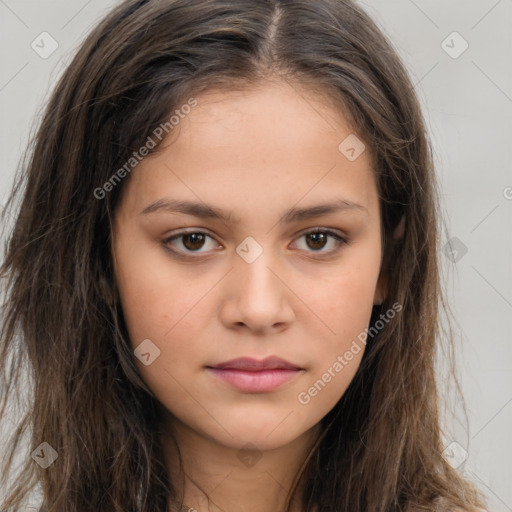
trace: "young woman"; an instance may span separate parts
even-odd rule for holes
[[[3,466],[6,477],[23,432],[31,431],[31,449],[18,476],[0,504],[1,510],[18,510],[34,484],[41,485],[44,511],[225,511],[354,512],[473,511],[482,506],[478,493],[443,459],[435,366],[439,303],[443,304],[438,265],[439,208],[429,143],[412,84],[391,45],[368,16],[350,0],[151,0],[122,2],[90,34],[57,85],[9,205],[22,193],[1,271],[7,280],[1,339],[4,415],[28,362],[32,399]]]

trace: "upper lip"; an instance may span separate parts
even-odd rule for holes
[[[245,357],[230,360],[210,367],[210,368],[221,369],[233,369],[251,371],[278,369],[297,370],[302,369],[295,365],[276,356],[271,356],[262,360],[258,360],[253,358]]]

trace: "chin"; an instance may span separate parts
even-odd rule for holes
[[[301,422],[297,422],[297,414],[292,408],[289,412],[284,412],[278,416],[274,413],[257,417],[256,413],[251,415],[247,414],[242,418],[237,421],[231,415],[231,422],[222,424],[229,433],[223,430],[219,439],[219,429],[216,429],[214,436],[219,443],[234,449],[242,449],[249,443],[258,449],[263,451],[276,449],[291,443],[297,439],[311,431],[318,423],[304,424]]]

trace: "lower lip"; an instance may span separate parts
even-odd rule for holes
[[[289,381],[299,374],[301,370],[279,369],[273,369],[257,371],[248,371],[233,369],[227,369],[209,368],[215,375],[237,389],[248,392],[264,392],[271,391],[275,389]]]

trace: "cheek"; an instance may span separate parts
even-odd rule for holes
[[[310,410],[317,409],[327,413],[335,404],[343,394],[356,374],[366,347],[366,336],[372,312],[375,289],[379,268],[379,261],[374,252],[367,251],[368,257],[360,257],[345,261],[346,265],[329,274],[328,280],[318,281],[316,286],[307,288],[307,282],[300,293],[306,297],[310,312],[306,311],[302,321],[303,326],[308,332],[308,338],[316,340],[310,347],[312,370],[306,383],[301,389],[302,394],[297,395],[298,403]]]
[[[352,381],[358,369],[366,347],[366,333],[371,315],[372,307],[372,294],[363,288],[351,287],[345,287],[346,293],[327,296],[326,308],[319,314],[331,330],[323,329],[326,335],[313,337],[312,330],[308,338],[315,339],[315,343],[310,345],[310,353],[311,369],[295,398],[306,418],[310,413],[319,419],[329,412],[341,398]]]
[[[198,363],[204,350],[200,341],[205,339],[203,322],[208,316],[204,308],[207,302],[200,299],[205,293],[204,286],[196,286],[178,276],[168,276],[163,279],[154,266],[151,272],[133,271],[129,280],[125,281],[121,294],[123,311],[129,334],[132,351],[138,352],[137,347],[148,346],[151,359],[147,365],[136,356],[134,360],[141,376],[160,401],[173,411],[176,407],[195,408],[194,401],[188,402],[189,393],[183,389],[189,387],[188,383],[198,369]]]
[[[180,269],[170,264],[168,256],[158,244],[150,244],[144,241],[136,240],[134,235],[128,233],[118,239],[116,250],[117,261],[116,274],[124,316],[133,346],[135,347],[144,339],[152,339],[160,345],[166,337],[171,337],[176,329],[193,329],[195,324],[189,320],[205,291],[199,280],[190,279],[190,269]]]
[[[312,322],[316,322],[322,328],[323,338],[332,349],[342,349],[344,345],[368,326],[372,311],[376,284],[378,276],[378,262],[374,258],[368,258],[367,264],[361,261],[347,262],[331,272],[327,272],[323,279],[319,280],[312,286],[310,280],[302,280],[303,285],[299,291],[301,297],[305,297],[308,308],[304,310]]]

